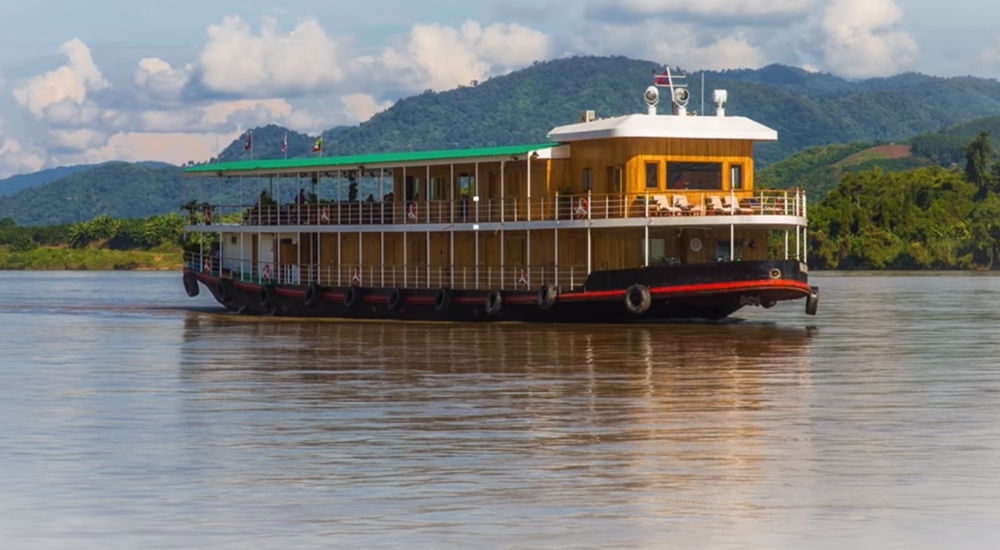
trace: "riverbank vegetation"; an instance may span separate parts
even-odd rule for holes
[[[183,254],[182,243],[184,218],[179,214],[173,213],[139,219],[118,219],[104,214],[92,220],[66,225],[28,227],[20,226],[10,218],[0,219],[0,269],[13,270],[131,270],[135,269],[156,270],[173,270],[182,268]]]

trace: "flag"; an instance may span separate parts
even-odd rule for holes
[[[670,86],[670,79],[669,72],[670,71],[666,70],[659,75],[656,75],[654,79],[654,84],[657,86]]]
[[[323,141],[322,135],[315,141],[314,145],[313,150],[314,153],[322,151]]]
[[[252,131],[248,131],[245,141],[244,146],[244,150],[249,152],[252,148]]]
[[[281,152],[287,152],[287,132],[285,132],[283,140],[281,147]]]

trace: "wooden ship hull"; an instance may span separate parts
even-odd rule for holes
[[[753,185],[753,142],[776,139],[776,132],[746,118],[725,116],[717,92],[718,116],[687,116],[674,101],[673,115],[656,115],[657,87],[645,91],[649,113],[601,119],[587,111],[578,123],[552,129],[549,143],[503,147],[274,160],[253,160],[194,166],[185,170],[205,196],[204,182],[217,184],[216,202],[190,203],[191,223],[184,229],[198,244],[189,248],[182,282],[190,296],[205,288],[229,311],[261,315],[431,321],[642,322],[689,318],[722,319],[747,306],[770,307],[785,300],[804,300],[806,314],[816,314],[819,290],[809,284],[806,264],[806,196],[800,191],[756,190]],[[235,187],[255,200],[226,204],[218,188]],[[670,84],[671,97],[677,98],[679,89]]]

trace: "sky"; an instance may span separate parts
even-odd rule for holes
[[[272,0],[175,0],[164,2],[113,0],[10,0],[0,13],[0,178],[57,166],[118,160],[204,161],[251,128],[272,123],[314,135],[337,125],[355,125],[390,107],[396,100],[427,90],[443,91],[520,69],[534,62],[577,55],[621,55],[689,69],[755,68],[780,63],[850,78],[868,78],[913,71],[940,76],[1000,76],[1000,2],[989,0],[572,0],[306,0],[279,3]]]

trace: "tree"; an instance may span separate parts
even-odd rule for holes
[[[991,187],[991,176],[989,172],[993,154],[990,142],[990,131],[983,131],[966,146],[963,150],[966,156],[965,176],[967,181],[978,188],[977,199],[982,200]]]

